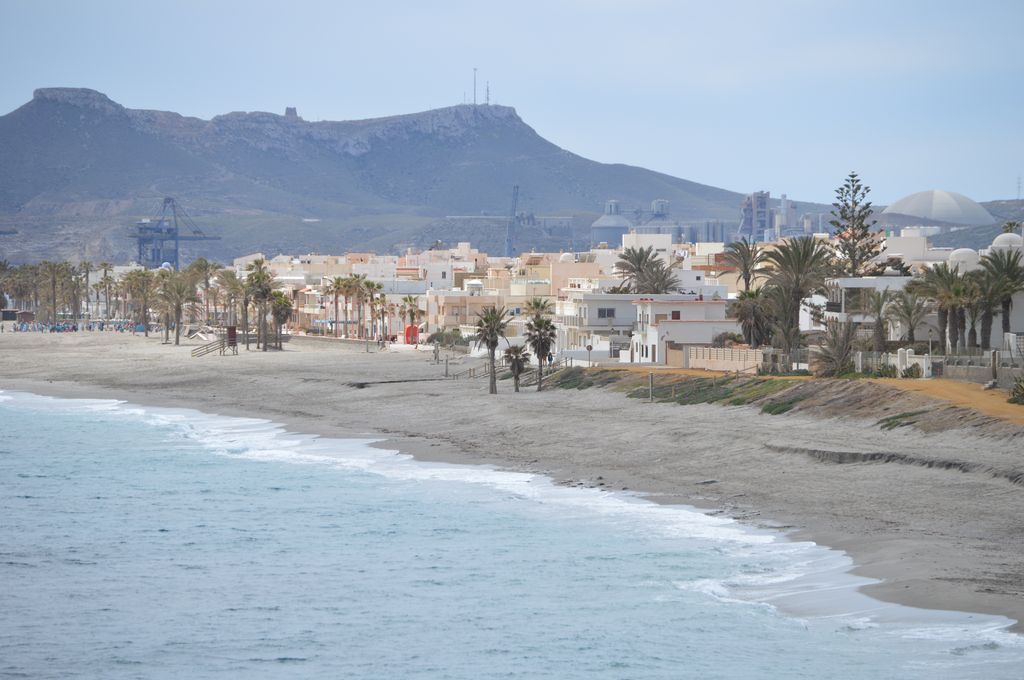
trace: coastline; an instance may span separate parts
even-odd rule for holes
[[[87,336],[0,338],[0,350],[13,350],[0,367],[0,388],[68,398],[112,398],[148,406],[187,408],[220,415],[267,418],[292,431],[330,437],[370,437],[383,439],[380,445],[427,461],[492,465],[505,470],[543,474],[559,483],[629,491],[654,502],[684,504],[845,552],[854,560],[853,574],[883,580],[861,590],[879,600],[921,608],[1003,615],[1019,622],[1010,629],[1020,633],[1024,598],[978,588],[986,571],[1020,565],[1021,541],[997,541],[990,530],[935,537],[936,525],[915,526],[941,502],[950,514],[971,509],[962,502],[950,503],[943,491],[965,483],[977,506],[987,497],[1005,506],[1000,510],[1010,518],[1022,508],[1021,489],[1003,481],[943,470],[883,465],[832,465],[790,453],[764,450],[764,444],[784,440],[798,452],[801,446],[850,447],[848,430],[875,436],[865,422],[815,419],[805,415],[763,416],[748,407],[692,406],[641,403],[618,393],[597,390],[514,395],[504,382],[497,400],[487,396],[484,382],[463,383],[444,381],[346,387],[345,381],[437,376],[442,369],[429,363],[429,356],[411,353],[371,354],[335,346],[296,346],[282,353],[191,360],[186,347],[162,346],[156,339]],[[947,445],[966,452],[979,443],[968,433],[930,434],[898,432],[881,435],[885,447],[925,438],[924,450]],[[697,464],[672,457],[670,445],[693,442],[704,433],[708,452],[691,450]],[[878,507],[877,497],[865,496],[865,485],[878,484],[892,507]],[[901,489],[910,498],[923,483],[936,488],[922,499],[895,499]],[[1020,588],[1020,575],[1009,572],[995,590]],[[751,423],[765,430],[745,439],[735,436]],[[886,526],[899,514],[911,516],[906,527]],[[989,517],[992,527],[1001,527],[1007,518]],[[580,441],[564,442],[575,431]],[[849,500],[849,508],[829,507]],[[746,466],[750,479],[739,478]],[[485,444],[490,435],[499,445]]]

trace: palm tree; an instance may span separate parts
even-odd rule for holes
[[[242,313],[242,319],[245,337],[245,347],[247,351],[250,349],[250,332],[249,334],[250,322],[249,317],[250,307],[252,303],[253,287],[247,276],[245,279],[240,279],[240,306]]]
[[[780,292],[773,296],[779,313],[775,314],[777,323],[781,323],[779,336],[783,339],[783,348],[788,352],[794,349],[793,341],[799,338],[799,318],[802,301],[815,291],[822,288],[829,270],[830,254],[828,247],[812,237],[788,238],[775,249],[766,254],[765,261],[769,267],[769,284]]]
[[[862,291],[861,300],[861,313],[873,319],[873,331],[872,335],[873,343],[872,351],[876,353],[881,353],[885,351],[885,346],[888,314],[887,310],[892,296],[889,290],[866,289]]]
[[[341,276],[334,276],[328,283],[323,290],[326,295],[333,296],[334,310],[334,337],[338,338],[340,333],[339,314],[339,298],[348,290],[346,278]]]
[[[967,332],[966,337],[966,347],[971,348],[978,348],[978,326],[982,313],[982,302],[980,294],[980,288],[973,272],[968,272],[965,278],[965,287],[966,291],[962,308],[965,314]]]
[[[0,308],[5,307],[6,295],[11,286],[14,275],[14,270],[6,260],[0,260]]]
[[[636,292],[642,294],[665,294],[678,291],[680,283],[676,276],[669,267],[665,265],[661,259],[654,261],[640,276],[636,285]]]
[[[356,338],[362,337],[363,305],[367,295],[366,278],[366,274],[355,274],[349,277],[350,285],[350,295],[353,299],[354,307],[357,313],[356,330]]]
[[[109,320],[110,318],[110,296],[111,286],[114,282],[114,278],[110,277],[110,273],[113,269],[113,266],[110,262],[104,261],[98,265],[102,273],[101,283],[103,283],[105,287],[105,318]]]
[[[221,268],[219,264],[207,260],[203,257],[199,257],[191,263],[186,270],[194,276],[194,280],[200,284],[203,290],[203,298],[205,309],[205,313],[204,322],[208,324],[209,320],[210,307],[209,302],[209,294],[212,280]]]
[[[535,297],[525,303],[523,310],[528,316],[540,317],[551,314],[553,310],[551,301],[545,298]]]
[[[1001,316],[1003,334],[1011,332],[1010,315],[1012,308],[1012,299],[1015,294],[1024,290],[1024,261],[1019,250],[994,249],[980,259],[983,269],[1002,283]]]
[[[293,310],[291,301],[286,293],[280,290],[276,290],[272,292],[270,303],[270,309],[276,328],[276,335],[277,339],[276,346],[278,350],[282,349],[282,327],[290,318]]]
[[[90,289],[90,273],[94,267],[93,263],[83,259],[79,264],[78,270],[84,279],[84,284],[83,288],[85,300],[85,313],[91,320],[92,316],[89,309]]]
[[[966,338],[966,308],[969,302],[970,294],[970,289],[965,276],[961,275],[957,280],[952,290],[952,297],[953,305],[951,309],[950,319],[949,336],[950,343],[958,353],[967,347]]]
[[[942,262],[927,269],[922,278],[911,282],[908,286],[912,292],[917,292],[926,295],[934,301],[936,305],[939,338],[942,343],[943,354],[947,352],[951,344],[955,346],[956,329],[958,325],[956,318],[957,314],[958,288],[961,277],[958,267],[950,267],[948,263]],[[946,335],[954,337],[954,342],[950,344]],[[951,319],[953,331],[948,333]]]
[[[970,273],[971,282],[973,287],[973,301],[977,308],[977,313],[980,317],[980,334],[979,343],[982,350],[990,349],[992,329],[995,315],[1000,308],[1004,297],[1004,282],[986,270],[979,270]]]
[[[376,337],[377,332],[376,323],[376,300],[377,296],[383,289],[383,285],[374,281],[365,281],[363,285],[367,297],[369,314],[370,328],[366,336],[368,339],[372,336]]]
[[[40,272],[49,286],[50,298],[50,314],[49,319],[50,323],[56,323],[59,308],[58,289],[63,290],[65,282],[65,278],[70,275],[70,265],[65,262],[44,261],[40,263]]]
[[[551,351],[557,335],[554,323],[549,319],[541,317],[535,317],[527,323],[525,336],[527,344],[533,351],[538,360],[538,376],[537,391],[542,390],[543,370],[544,362]]]
[[[191,277],[184,272],[171,272],[161,280],[159,294],[166,308],[172,316],[175,326],[175,337],[174,344],[179,346],[182,316],[184,311],[194,304],[199,302],[195,284]]]
[[[80,319],[82,293],[83,287],[83,280],[79,274],[78,268],[68,264],[65,273],[62,283],[63,304],[70,310],[72,317],[73,323],[78,324]]]
[[[169,336],[173,312],[172,308],[168,305],[162,293],[170,278],[176,274],[171,270],[162,268],[155,270],[154,274],[156,281],[156,292],[157,298],[160,304],[160,311],[163,317],[164,335],[163,344],[170,344]]]
[[[507,312],[504,307],[486,306],[477,315],[476,332],[474,337],[478,346],[482,345],[486,347],[488,351],[490,372],[489,377],[489,394],[497,394],[495,353],[501,339],[505,337],[505,331],[508,323]]]
[[[248,274],[246,278],[250,288],[253,302],[257,305],[258,323],[258,345],[263,351],[267,351],[267,331],[266,322],[267,310],[274,287],[273,275],[268,268],[265,259],[259,258],[250,263],[247,268]]]
[[[528,364],[530,359],[530,355],[526,347],[519,345],[511,345],[504,351],[504,357],[511,371],[514,382],[514,391],[518,393],[520,390],[520,377],[525,368]]]
[[[855,335],[855,328],[853,322],[832,322],[828,324],[824,343],[819,349],[817,375],[826,377],[840,375],[849,371],[851,367],[851,360]]]
[[[391,305],[389,304],[385,293],[380,292],[377,297],[377,317],[379,324],[379,333],[382,338],[386,339],[390,334],[390,309]]]
[[[349,276],[344,278],[345,283],[342,294],[344,301],[344,324],[346,337],[351,337],[350,313],[349,311],[350,299],[354,298],[358,298],[361,285],[360,280],[353,276]]]
[[[659,261],[658,257],[654,254],[654,246],[642,248],[629,247],[625,249],[615,266],[623,277],[625,284],[629,286],[631,291],[635,292],[642,276],[650,269],[654,262]]]
[[[903,328],[908,342],[912,344],[916,342],[915,333],[916,328],[923,322],[928,313],[928,306],[926,300],[910,290],[902,290],[893,296],[891,303],[888,307],[889,318],[897,322]]]
[[[770,341],[772,321],[768,300],[763,288],[759,287],[741,292],[737,298],[731,305],[730,313],[740,322],[744,340],[753,350]]]
[[[408,318],[409,325],[414,326],[416,325],[416,318],[419,311],[417,296],[412,295],[406,295],[401,299],[403,312]]]
[[[238,277],[234,269],[222,269],[217,272],[215,279],[217,287],[221,290],[225,300],[225,306],[231,310],[229,325],[237,325],[237,305],[244,295],[242,282]]]
[[[744,291],[750,291],[752,282],[761,272],[761,267],[764,263],[767,255],[763,248],[744,237],[740,240],[734,241],[726,245],[723,257],[726,264],[738,270],[744,284]]]
[[[144,326],[144,336],[148,338],[148,317],[149,301],[157,282],[153,273],[143,269],[132,271],[125,275],[125,283],[133,298],[138,298],[137,321]]]

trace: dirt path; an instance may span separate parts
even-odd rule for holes
[[[1024,425],[1024,406],[1007,402],[1008,394],[1002,389],[984,390],[980,384],[943,379],[915,380],[887,379],[872,379],[873,382],[896,388],[905,391],[918,393],[948,402],[960,407],[969,408],[989,416],[1004,419],[1015,424]]]

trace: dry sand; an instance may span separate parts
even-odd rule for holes
[[[388,438],[387,445],[424,459],[493,464],[509,469],[540,472],[563,482],[642,492],[655,501],[687,503],[847,551],[857,563],[856,573],[884,580],[865,591],[880,599],[929,608],[1000,614],[1019,621],[1024,617],[1024,428],[967,411],[927,396],[864,382],[794,382],[795,389],[812,391],[797,410],[776,417],[749,406],[650,404],[612,389],[526,391],[514,395],[509,381],[499,383],[500,395],[490,397],[484,380],[448,381],[428,353],[405,351],[364,353],[362,345],[298,338],[282,352],[240,352],[240,356],[190,358],[189,347],[162,345],[158,339],[110,333],[41,335],[0,333],[0,388],[69,397],[117,398],[148,405],[187,407],[218,414],[266,417],[297,431],[331,436],[370,435]],[[924,409],[934,415],[920,426],[884,431],[875,424],[879,417]],[[455,358],[452,371],[476,364],[479,360]],[[368,381],[364,389],[348,385]]]

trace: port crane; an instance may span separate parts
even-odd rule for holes
[[[179,244],[183,241],[201,241],[220,240],[220,236],[208,236],[199,228],[188,214],[172,196],[163,199],[160,216],[152,220],[146,219],[137,222],[131,237],[138,241],[138,263],[147,268],[158,268],[168,262],[175,270],[179,270]]]
[[[505,246],[505,257],[509,258],[513,257],[513,231],[517,218],[517,213],[519,193],[519,184],[513,185],[512,202],[512,207],[506,231]]]

